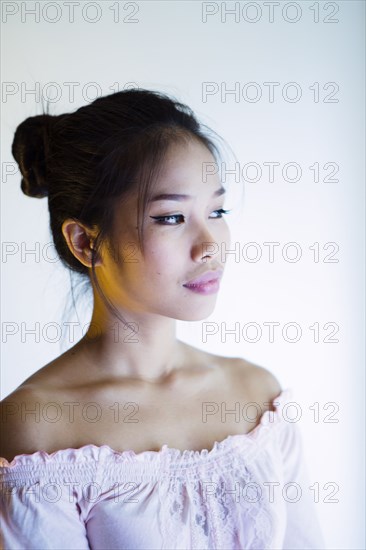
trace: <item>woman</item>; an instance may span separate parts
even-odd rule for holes
[[[12,150],[22,174],[22,191],[32,197],[48,197],[52,235],[58,253],[65,266],[91,281],[94,301],[90,329],[77,344],[34,374],[2,401],[2,446],[0,450],[2,483],[2,543],[4,548],[112,549],[192,548],[203,549],[324,548],[302,457],[301,438],[296,424],[287,421],[282,409],[290,397],[271,373],[240,358],[227,358],[206,353],[179,341],[175,336],[176,320],[201,321],[213,312],[223,268],[221,246],[230,247],[230,237],[223,207],[225,191],[215,170],[203,178],[203,169],[219,160],[218,149],[188,107],[158,92],[136,89],[105,96],[73,113],[56,116],[42,115],[26,119],[16,130]],[[249,414],[237,414],[236,404]]]

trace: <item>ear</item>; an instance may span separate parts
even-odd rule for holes
[[[93,237],[90,230],[78,222],[72,219],[66,219],[62,225],[62,232],[69,248],[73,255],[86,267],[91,268],[92,266],[92,259]],[[100,259],[96,257],[95,266],[103,264]]]

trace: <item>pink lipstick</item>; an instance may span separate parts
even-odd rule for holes
[[[212,294],[218,292],[219,288],[219,282],[222,276],[223,272],[222,270],[218,270],[214,271],[207,271],[202,275],[187,282],[183,286],[194,292],[207,295]]]

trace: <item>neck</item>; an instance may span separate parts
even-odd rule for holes
[[[126,325],[116,317],[94,309],[90,325],[87,332],[77,345],[88,358],[88,363],[94,365],[104,377],[116,378],[123,377],[135,378],[148,381],[157,381],[162,380],[183,363],[183,350],[184,344],[176,338],[176,320],[158,315],[132,312],[122,313],[122,317],[128,324]]]

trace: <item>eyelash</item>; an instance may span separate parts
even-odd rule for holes
[[[149,216],[157,221],[154,223],[157,223],[163,225],[169,225],[173,226],[178,224],[174,224],[163,221],[172,218],[184,218],[184,216],[179,214],[180,215],[176,215],[162,216],[159,217]],[[221,214],[228,214],[232,211],[231,210],[219,209],[214,211],[214,212],[218,212]],[[215,219],[223,219],[221,215],[220,217],[214,218]]]

